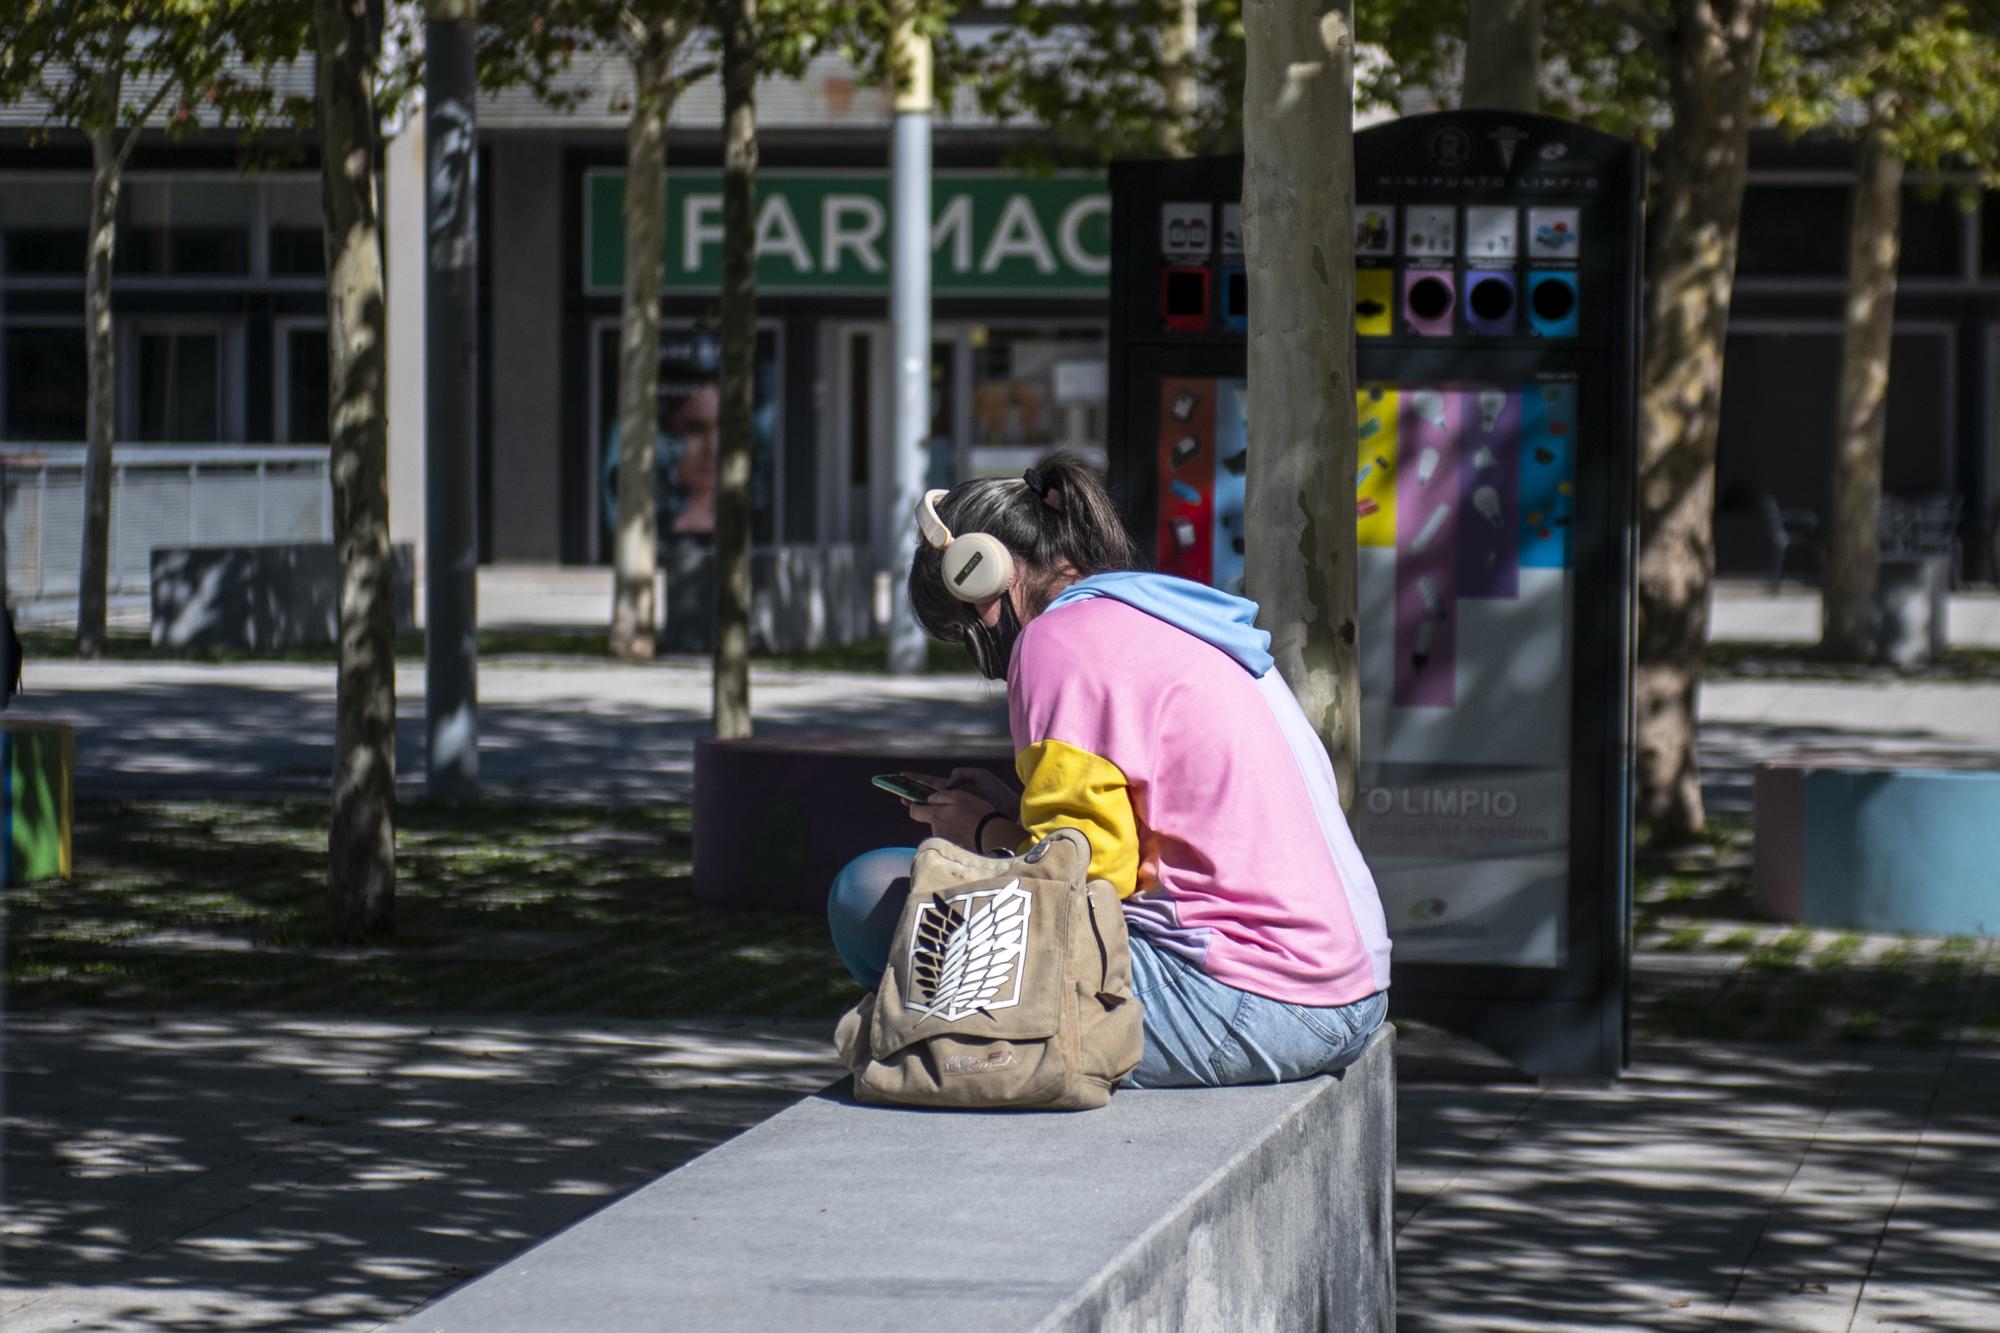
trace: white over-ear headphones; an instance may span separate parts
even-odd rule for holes
[[[937,513],[936,504],[949,493],[940,489],[927,492],[918,507],[917,516],[922,536],[929,546],[942,552],[944,586],[953,597],[967,603],[985,602],[1001,595],[1012,583],[1014,568],[1011,554],[1001,540],[980,531],[954,536]]]

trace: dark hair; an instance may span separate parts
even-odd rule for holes
[[[999,539],[1011,552],[1025,577],[1029,603],[1038,610],[1054,597],[1059,580],[1140,567],[1141,559],[1098,470],[1073,453],[1057,450],[1018,478],[982,478],[962,482],[937,502],[938,515],[953,533],[985,532]],[[919,535],[910,570],[907,588],[917,620],[935,638],[957,642],[971,614],[969,605],[954,598],[943,586],[942,555]]]

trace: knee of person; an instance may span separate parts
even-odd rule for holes
[[[828,909],[830,918],[839,921],[857,921],[867,918],[895,880],[910,874],[909,854],[906,850],[883,848],[864,853],[850,861],[835,877],[829,893]]]

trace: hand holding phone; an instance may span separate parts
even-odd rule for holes
[[[917,805],[926,804],[937,788],[902,774],[878,774],[871,778],[872,785]]]

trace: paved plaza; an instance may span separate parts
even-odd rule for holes
[[[7,1030],[7,1283],[0,1291],[0,1323],[13,1333],[82,1329],[367,1330],[379,1325],[769,1115],[836,1076],[822,1025],[772,1022],[601,1024],[493,1021],[467,1026],[270,1016],[176,1017],[96,1012],[16,1015]],[[1544,1087],[1520,1080],[1451,1040],[1419,1032],[1401,1042],[1397,1238],[1402,1328],[1415,1329],[1677,1328],[1991,1330],[2000,1299],[2000,1052],[1948,1046],[1920,1052],[1670,1044],[1642,1048],[1615,1087]]]
[[[773,1020],[610,1022],[496,1017],[432,1022],[293,1015],[46,1010],[9,1014],[5,1032],[5,1271],[0,1324],[15,1329],[371,1329],[778,1110],[836,1075],[824,1024]],[[1419,1029],[1400,1042],[1398,1255],[1402,1325],[1412,1329],[1677,1328],[1992,1330],[2000,1315],[2000,1050],[1976,1037],[1967,1016],[2000,986],[2000,958],[1983,948],[1962,971],[1934,1045],[1657,1041],[1637,1047],[1629,1075],[1612,1087],[1526,1082],[1473,1048]],[[78,785],[87,794],[183,795],[323,792],[333,723],[329,666],[33,662],[20,712],[78,724]],[[708,705],[707,671],[694,660],[637,665],[501,658],[482,667],[483,775],[502,799],[620,804],[684,801]],[[1714,807],[1747,814],[1750,767],[1762,756],[1842,750],[2000,754],[2000,682],[1730,678],[1704,688],[1702,739]],[[921,679],[760,669],[752,697],[764,730],[926,731],[971,737],[1004,733],[1004,697],[969,675]],[[490,623],[572,623],[595,594],[546,573],[487,600]],[[1636,989],[1725,982],[1742,955],[1640,953]],[[421,790],[421,669],[399,671],[401,780]],[[1736,621],[1786,623],[1786,603],[1741,599]],[[1740,993],[1713,983],[1718,1005]]]

